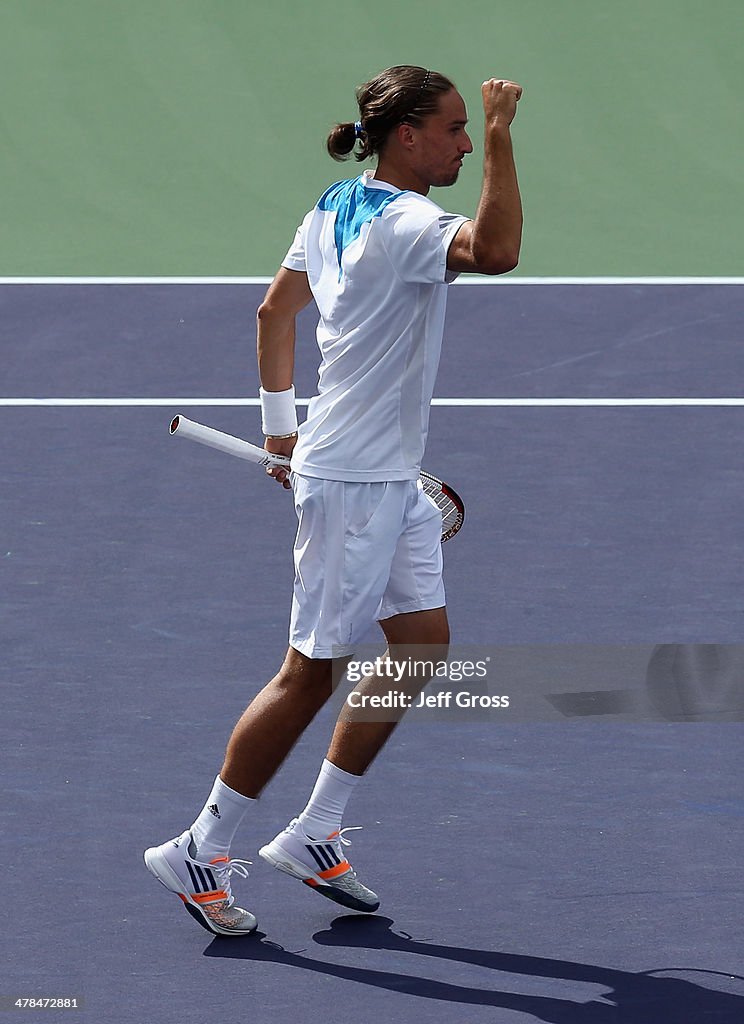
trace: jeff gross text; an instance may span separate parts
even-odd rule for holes
[[[353,690],[346,698],[346,704],[353,709],[369,708],[374,709],[449,708],[453,707],[464,708],[509,708],[509,695],[478,694],[467,691],[440,691],[428,694],[424,692],[414,695],[398,690],[391,690],[383,694],[364,694]]]

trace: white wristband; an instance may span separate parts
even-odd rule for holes
[[[262,415],[262,428],[265,436],[288,436],[294,434],[297,430],[298,426],[295,402],[295,389],[292,385],[289,389],[279,392],[267,392],[261,386],[259,391]]]

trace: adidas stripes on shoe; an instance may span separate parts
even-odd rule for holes
[[[234,873],[246,878],[248,861],[219,857],[207,863],[197,860],[196,848],[190,829],[179,837],[145,851],[144,860],[148,869],[165,887],[179,896],[191,916],[205,929],[217,935],[246,935],[255,930],[257,923],[254,915],[235,905],[231,891],[230,876]]]
[[[286,828],[269,843],[259,850],[259,855],[277,869],[297,878],[320,894],[350,909],[371,913],[379,908],[379,900],[376,894],[361,883],[340,847],[350,845],[350,841],[342,834],[354,827],[333,833],[324,840],[317,840],[307,835],[298,819],[293,819]]]

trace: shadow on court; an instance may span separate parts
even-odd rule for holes
[[[684,979],[658,976],[672,973],[673,969],[637,973],[568,961],[429,943],[391,930],[393,920],[383,917],[362,918],[354,916],[336,918],[328,929],[315,934],[312,941],[323,946],[411,952],[444,961],[473,965],[512,975],[585,983],[606,987],[609,992],[584,1004],[570,999],[468,987],[409,974],[362,968],[313,959],[305,950],[290,952],[258,932],[242,940],[216,938],[205,951],[206,956],[278,963],[377,988],[450,1003],[490,1006],[524,1013],[548,1024],[667,1024],[688,1024],[701,1021],[734,1024],[744,1019],[744,996],[708,989]]]

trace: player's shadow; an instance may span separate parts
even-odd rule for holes
[[[436,944],[391,931],[393,920],[383,917],[360,917],[355,915],[336,918],[329,928],[312,936],[318,945],[409,952],[444,961],[474,965],[496,971],[536,978],[553,978],[602,986],[609,991],[584,1003],[567,999],[482,989],[407,974],[325,962],[307,955],[307,951],[292,952],[269,940],[260,931],[245,939],[215,938],[204,955],[284,964],[344,980],[414,996],[457,1004],[489,1006],[519,1011],[547,1024],[699,1024],[740,1024],[744,1019],[744,996],[708,989],[681,978],[659,977],[658,973],[636,973],[568,961]]]

